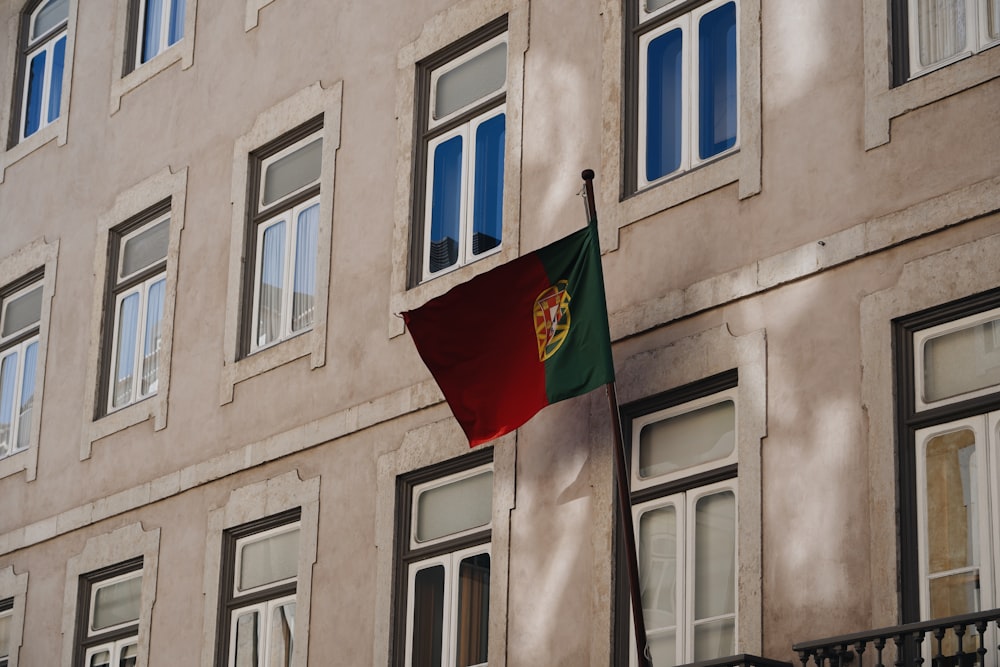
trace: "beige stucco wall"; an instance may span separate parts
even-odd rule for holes
[[[760,122],[759,193],[744,192],[741,179],[656,209],[657,194],[621,203],[603,179],[618,179],[605,147],[621,122],[604,82],[621,33],[602,0],[567,4],[548,0],[420,0],[406,3],[306,0],[204,0],[198,3],[190,62],[181,59],[127,91],[114,77],[114,34],[120,2],[79,2],[66,140],[51,141],[6,165],[0,187],[0,259],[34,243],[58,244],[35,479],[22,472],[0,479],[0,568],[30,574],[20,665],[59,665],[67,562],[93,538],[136,523],[159,534],[157,587],[149,637],[150,663],[199,664],[203,648],[203,576],[209,513],[225,506],[234,491],[291,473],[322,486],[312,587],[309,665],[385,665],[388,624],[385,540],[387,465],[415,447],[433,460],[465,451],[447,409],[407,336],[389,335],[399,217],[396,167],[412,148],[396,143],[401,50],[424,43],[449,13],[462,21],[507,7],[518,17],[523,64],[517,243],[521,252],[533,250],[583,225],[579,171],[597,167],[600,215],[617,247],[603,256],[623,401],[692,381],[695,368],[711,372],[755,361],[761,414],[754,460],[741,460],[741,493],[759,493],[759,520],[741,529],[758,564],[742,573],[741,604],[741,649],[789,660],[791,643],[896,622],[894,481],[888,318],[1000,285],[993,253],[1000,230],[1000,78],[965,75],[957,91],[944,85],[947,67],[919,87],[943,94],[891,116],[890,141],[868,149],[874,100],[896,100],[872,83],[871,8],[858,3],[743,0],[759,14],[759,109],[746,111]],[[549,408],[496,447],[505,469],[505,617],[502,665],[607,665],[610,658],[612,500],[606,400],[596,393]],[[330,217],[329,297],[323,365],[305,356],[235,383],[232,402],[220,404],[220,376],[233,351],[225,348],[232,240],[234,147],[262,115],[317,83],[341,95],[335,181],[323,184]],[[186,174],[165,426],[148,419],[96,439],[81,461],[94,379],[91,327],[105,278],[94,274],[100,231],[123,193],[161,174]],[[0,104],[10,107],[11,62],[0,62]],[[10,25],[22,2],[0,0],[0,27]],[[757,357],[736,355],[734,341],[754,341]],[[443,434],[426,451],[411,443],[430,432]],[[996,61],[998,46],[962,69]],[[665,366],[637,375],[636,358]],[[918,298],[933,280],[933,298]],[[682,349],[698,359],[671,358]]]

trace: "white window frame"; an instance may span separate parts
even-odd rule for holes
[[[271,635],[269,621],[274,610],[290,602],[297,604],[296,595],[292,595],[270,599],[259,603],[237,608],[232,611],[229,619],[230,629],[229,645],[230,649],[227,661],[228,667],[236,667],[236,655],[235,650],[238,625],[236,621],[238,617],[250,613],[256,613],[259,619],[257,649],[261,667],[272,667],[267,661],[273,639]]]
[[[14,354],[18,355],[12,400],[11,428],[6,451],[0,452],[0,460],[27,450],[31,446],[30,435],[25,446],[18,448],[17,443],[19,438],[21,421],[20,414],[20,405],[25,371],[25,353],[32,344],[40,344],[41,311],[44,304],[45,287],[44,277],[40,276],[38,279],[12,293],[0,302],[0,332],[6,317],[8,304],[17,299],[37,289],[42,291],[39,319],[15,331],[0,339],[0,369],[5,359]],[[38,389],[38,382],[41,366],[39,362],[41,349],[36,356],[36,366],[32,371],[34,375],[35,393],[30,410],[34,411],[39,398]],[[40,330],[18,343],[4,348],[6,341],[13,339],[34,328]]]
[[[442,665],[446,667],[454,667],[456,659],[455,650],[455,637],[458,631],[458,596],[459,592],[458,577],[461,562],[469,557],[485,554],[490,556],[492,571],[492,557],[491,542],[479,545],[414,562],[409,565],[407,575],[406,646],[405,665],[409,667],[412,663],[413,630],[414,622],[414,587],[416,575],[421,571],[438,565],[443,566],[445,571],[443,599],[441,649]],[[479,663],[469,667],[482,667],[488,663]]]
[[[987,15],[988,9],[987,0],[964,0],[966,16],[966,44],[954,55],[925,66],[920,63],[920,37],[918,9],[916,0],[908,0],[907,7],[909,76],[908,81],[936,70],[1000,44],[1000,36],[993,38],[989,37]]]
[[[103,651],[109,651],[110,657],[109,667],[115,667],[120,664],[121,656],[124,650],[132,646],[138,647],[138,636],[137,636],[122,639],[102,645],[92,647],[85,652],[84,667],[90,667],[92,657],[97,654]]]
[[[24,70],[20,93],[21,101],[18,134],[18,142],[23,141],[44,128],[56,122],[62,114],[61,107],[55,119],[48,120],[48,111],[52,81],[53,57],[56,43],[64,37],[67,41],[63,59],[70,57],[68,29],[69,21],[69,13],[72,9],[71,5],[67,6],[68,13],[66,19],[43,34],[33,39],[31,36],[38,14],[49,2],[43,1],[37,5],[28,19],[27,43],[24,49]],[[42,82],[41,115],[39,127],[30,135],[25,135],[28,100],[28,76],[31,61],[42,52],[46,52],[46,63]],[[64,59],[64,72],[66,67]],[[66,94],[61,90],[61,95]]]
[[[160,16],[161,21],[156,50],[146,61],[142,61],[143,36],[146,23],[148,7],[150,0],[138,0],[138,7],[136,27],[136,51],[134,55],[134,68],[138,69],[158,56],[174,45],[180,42],[185,38],[186,34],[182,34],[174,44],[168,44],[169,34],[169,17],[176,3],[186,3],[187,0],[162,0]],[[189,8],[185,5],[185,13]]]
[[[741,123],[742,87],[740,74],[741,66],[740,42],[741,38],[740,14],[741,10],[740,0],[711,0],[672,20],[641,35],[639,39],[638,67],[639,73],[638,93],[637,166],[637,190],[641,190],[673,178],[701,165],[719,160],[739,151],[742,137]],[[699,70],[698,23],[704,15],[729,3],[735,4],[736,52],[735,78],[736,86],[736,136],[734,146],[704,159],[697,156],[700,85]],[[647,147],[646,136],[648,131],[647,102],[648,47],[651,41],[675,29],[682,30],[682,67],[681,158],[678,168],[653,180],[648,180],[645,173]],[[664,13],[671,5],[666,6],[651,13],[645,12],[643,0],[637,0],[640,4],[640,23]]]
[[[423,185],[425,196],[423,219],[423,238],[421,252],[422,282],[426,282],[479,260],[502,251],[504,244],[503,233],[497,246],[478,254],[473,253],[473,212],[475,205],[475,185],[474,172],[476,155],[475,134],[480,125],[500,115],[504,116],[506,141],[508,73],[510,56],[509,27],[504,32],[476,46],[431,71],[430,93],[426,101],[427,132],[491,99],[501,98],[497,103],[449,131],[427,141],[425,148],[426,171]],[[431,220],[433,205],[434,173],[434,151],[439,145],[457,136],[462,137],[462,156],[460,212],[458,248],[458,256],[454,264],[432,272],[430,268],[431,242]],[[507,58],[504,81],[501,87],[440,118],[434,118],[438,82],[441,77],[500,44],[506,44]]]
[[[246,546],[283,534],[293,532],[299,532],[301,538],[301,519],[237,539],[235,543],[235,555],[233,589],[233,597],[238,598],[268,588],[278,586],[298,580],[298,575],[260,585],[244,590],[240,588],[239,583],[242,571],[242,552]]]
[[[98,634],[111,632],[134,625],[138,626],[138,619],[99,629],[93,627],[96,604],[97,593],[103,589],[133,579],[137,579],[141,580],[143,572],[141,567],[135,570],[113,577],[96,582],[90,589],[90,594],[88,616],[87,631],[88,637]]]
[[[486,523],[478,526],[474,526],[464,530],[421,542],[417,540],[416,533],[418,518],[420,496],[427,491],[443,487],[458,481],[475,477],[489,472],[495,481],[495,475],[492,463],[486,464],[416,485],[412,488],[412,496],[409,537],[411,549],[422,549],[484,531],[488,530],[492,532],[492,513],[490,520]]]

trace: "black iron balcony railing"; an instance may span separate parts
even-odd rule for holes
[[[817,667],[910,667],[921,667],[925,662],[930,667],[998,667],[1000,651],[1000,609],[895,626],[795,644],[792,648],[798,655],[803,667],[809,667],[810,660]]]
[[[791,663],[757,656],[750,654],[738,654],[736,655],[684,664],[684,667],[792,667]]]

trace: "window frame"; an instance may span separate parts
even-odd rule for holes
[[[166,292],[167,268],[170,247],[169,234],[171,223],[171,199],[167,198],[110,230],[108,236],[108,259],[106,275],[103,314],[100,382],[94,420],[100,419],[157,395],[158,390],[143,394],[140,389],[141,369],[140,352],[144,344],[145,316],[147,312],[149,288],[162,280]],[[139,289],[140,304],[137,316],[135,348],[132,355],[135,366],[135,382],[128,402],[114,406],[114,384],[112,377],[117,369],[119,340],[118,329],[121,302]],[[163,222],[168,222],[168,248],[165,257],[123,278],[120,274],[124,246],[130,238]],[[162,339],[165,313],[160,314],[160,334]],[[161,307],[166,310],[166,297]]]
[[[187,6],[187,0],[162,0],[160,19],[162,23],[158,37],[158,46],[154,54],[143,60],[142,47],[142,39],[150,0],[128,0],[128,32],[126,40],[127,53],[124,62],[122,77],[127,76],[133,71],[142,67],[184,39],[186,26],[182,23],[181,27],[182,33],[173,43],[169,43],[169,17],[178,3],[185,3],[184,11],[186,16]]]
[[[106,586],[135,578],[142,579],[144,568],[143,557],[139,556],[101,569],[83,574],[79,577],[78,608],[77,624],[75,634],[74,667],[86,667],[87,661],[95,652],[111,649],[113,665],[120,650],[133,645],[138,649],[142,610],[141,591],[140,586],[140,617],[135,620],[120,624],[101,630],[91,630],[97,590]]]
[[[269,165],[318,139],[324,141],[324,115],[322,113],[251,152],[248,157],[247,220],[245,230],[244,263],[239,339],[238,359],[242,359],[314,330],[318,308],[314,307],[313,321],[307,326],[295,331],[291,323],[292,303],[291,281],[295,271],[294,258],[300,213],[317,205],[322,216],[322,163],[319,177],[313,182],[294,191],[267,205],[263,203],[264,176]],[[264,230],[282,221],[288,222],[285,242],[282,281],[283,286],[282,311],[278,338],[262,345],[257,344],[254,332],[259,324],[259,278]],[[320,278],[317,271],[315,276],[314,299],[319,300],[318,282]],[[317,236],[316,265],[320,262],[319,231]]]
[[[925,602],[921,593],[922,581],[919,487],[917,453],[917,435],[918,431],[1000,411],[1000,387],[993,387],[992,391],[967,393],[954,400],[944,400],[922,407],[917,402],[917,387],[916,341],[927,340],[923,332],[946,330],[960,322],[973,320],[987,312],[1000,308],[1000,287],[951,302],[892,319],[893,374],[895,386],[896,476],[899,518],[897,533],[899,549],[900,623],[920,621]],[[993,573],[1000,575],[999,568]]]
[[[10,617],[8,628],[8,651],[7,655],[0,657],[0,667],[18,667],[20,650],[23,640],[23,629],[27,587],[28,583],[28,573],[15,574],[13,566],[9,566],[0,572],[0,614]]]
[[[492,510],[490,523],[428,541],[425,545],[414,547],[411,537],[414,533],[417,507],[415,501],[417,493],[463,479],[470,478],[488,470],[495,473],[491,489],[491,506],[495,507],[497,495],[493,447],[485,447],[462,456],[399,475],[396,479],[394,556],[393,561],[393,608],[398,611],[393,620],[391,664],[403,667],[409,664],[412,642],[413,623],[411,585],[420,565],[448,561],[453,570],[457,568],[456,558],[488,553],[491,560],[491,572],[494,567],[492,549],[494,527]],[[456,615],[449,612],[447,638],[453,638]],[[445,590],[449,592],[452,575],[446,568]],[[444,655],[450,655],[449,650],[445,650]]]
[[[67,59],[72,55],[69,49],[69,28],[74,8],[72,1],[67,4],[67,18],[32,42],[31,35],[32,24],[36,18],[35,14],[45,5],[48,0],[36,0],[25,5],[20,14],[17,44],[17,64],[15,70],[15,82],[8,142],[10,148],[25,141],[47,127],[57,122],[65,111],[62,104],[63,90],[67,85],[66,77]],[[64,40],[63,79],[60,83],[60,106],[56,118],[47,120],[50,109],[50,96],[52,84],[52,65],[51,58],[46,59],[45,71],[40,114],[40,125],[30,134],[25,134],[25,123],[28,101],[28,64],[34,56],[44,50],[51,56],[60,38]]]
[[[740,435],[739,372],[734,369],[623,405],[620,409],[624,440],[632,487],[630,495],[634,526],[638,533],[640,512],[683,495],[687,506],[694,507],[697,498],[727,489],[734,491],[736,516],[734,527],[736,543],[736,560],[734,629],[735,655],[746,642],[742,638],[739,596],[740,586],[739,567],[741,555],[740,540],[741,509],[739,485],[738,462]],[[634,456],[639,430],[643,425],[719,403],[730,399],[735,406],[734,422],[735,448],[730,456],[663,475],[656,481],[636,485],[638,456]],[[613,627],[614,637],[612,653],[614,666],[630,667],[635,656],[628,579],[625,569],[625,549],[619,516],[614,527],[614,559],[615,575]],[[679,613],[676,632],[684,632],[689,642],[694,630],[693,612],[687,613],[693,594],[677,598],[684,606],[677,609],[691,616],[681,629]],[[688,561],[693,560],[693,545],[685,543],[683,554]],[[693,567],[686,567],[685,572],[694,572]],[[615,515],[619,515],[620,509],[616,508]]]
[[[31,447],[31,423],[28,424],[29,432],[27,443],[24,447],[17,447],[17,442],[21,434],[21,419],[18,413],[24,388],[25,356],[27,349],[33,344],[37,345],[34,373],[32,383],[35,388],[30,409],[33,413],[36,407],[36,400],[40,406],[40,398],[37,391],[39,376],[43,369],[41,365],[41,324],[42,310],[45,304],[45,280],[44,269],[39,268],[0,290],[0,329],[6,319],[6,304],[38,289],[42,290],[38,321],[11,333],[5,340],[0,333],[0,365],[12,353],[18,353],[18,360],[15,375],[15,388],[12,400],[12,428],[7,451],[0,454],[0,460],[25,452]]]
[[[267,611],[273,605],[297,599],[299,573],[293,578],[270,583],[245,591],[239,591],[236,583],[240,570],[239,562],[241,543],[254,538],[261,538],[270,533],[278,534],[295,530],[302,531],[302,507],[295,508],[224,530],[222,536],[221,570],[219,580],[219,599],[217,625],[218,629],[214,664],[218,667],[232,667],[234,658],[230,653],[236,630],[234,619],[239,612],[263,606]],[[269,643],[268,632],[262,632],[260,640],[266,647]]]
[[[504,248],[504,226],[502,220],[508,214],[501,212],[501,240],[497,246],[472,257],[472,222],[470,190],[475,187],[472,176],[474,143],[471,139],[474,128],[503,113],[505,120],[504,161],[506,175],[507,147],[509,140],[507,129],[507,100],[511,77],[511,52],[509,17],[504,14],[421,60],[415,64],[414,104],[415,132],[413,146],[413,169],[411,189],[413,200],[411,215],[408,288],[416,287],[495,254],[500,254]],[[429,269],[432,199],[431,192],[433,185],[429,161],[433,159],[433,148],[456,136],[462,136],[463,140],[458,255],[455,264],[433,272]],[[435,119],[431,110],[434,103],[437,82],[442,75],[457,68],[500,43],[508,45],[504,83],[501,88],[448,114],[443,119]],[[505,178],[501,191],[501,199],[505,204],[507,186]]]
[[[636,194],[658,186],[701,167],[739,152],[742,144],[742,90],[741,73],[743,66],[740,47],[742,38],[741,17],[741,0],[693,0],[668,4],[653,12],[647,12],[642,5],[642,0],[633,0],[625,3],[625,15],[627,40],[625,62],[628,69],[625,78],[625,152],[628,157],[623,164],[626,193]],[[730,3],[734,5],[736,34],[734,83],[736,90],[736,106],[735,111],[736,133],[733,146],[704,158],[698,157],[699,119],[698,103],[700,88],[697,23],[705,15]],[[648,43],[676,29],[682,30],[682,53],[681,152],[679,165],[676,169],[649,181],[642,172],[647,150],[644,138],[648,127],[645,76],[649,64],[644,52]]]
[[[900,86],[908,82],[1000,45],[1000,36],[991,39],[988,34],[984,17],[988,11],[987,0],[964,0],[966,15],[966,46],[953,55],[925,66],[919,63],[919,30],[911,29],[917,18],[917,9],[915,0],[891,0],[890,13],[892,17],[893,34],[892,39],[892,86]]]

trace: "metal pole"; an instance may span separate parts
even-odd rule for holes
[[[642,606],[635,535],[631,510],[628,468],[626,461],[615,382],[610,382],[606,387],[612,420],[616,474],[617,499],[626,553],[626,562],[638,663],[638,667],[652,667],[652,660],[648,648]],[[582,172],[584,182],[588,216],[588,224],[593,225],[596,233],[597,218],[593,187],[594,171],[589,169]]]

